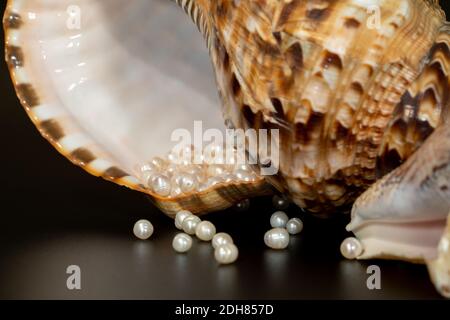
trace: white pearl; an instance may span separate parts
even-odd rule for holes
[[[196,177],[197,177],[198,180],[203,180],[205,175],[203,171],[203,168],[199,165],[189,165],[185,170],[185,172],[190,174]]]
[[[204,148],[203,155],[204,162],[208,164],[212,164],[223,163],[224,157],[223,147],[217,144],[213,143],[211,143]]]
[[[238,249],[234,244],[230,243],[231,244],[227,244],[219,246],[215,249],[214,255],[216,260],[221,264],[228,264],[232,263],[236,261],[238,257]]]
[[[235,176],[237,180],[248,182],[253,181],[254,181],[254,175],[250,172],[245,170],[239,169],[237,171],[236,169]]]
[[[195,231],[197,226],[201,221],[202,220],[198,217],[194,215],[192,215],[187,217],[183,220],[183,221],[181,225],[184,232],[191,235],[195,234]]]
[[[212,245],[215,249],[220,246],[228,244],[233,244],[233,240],[231,236],[229,234],[221,232],[214,235],[214,236],[212,239]]]
[[[154,231],[154,228],[150,221],[143,219],[141,219],[134,224],[133,231],[134,235],[138,238],[142,240],[145,240],[151,237]]]
[[[151,177],[150,181],[150,185],[153,191],[157,194],[161,196],[168,196],[170,195],[171,187],[170,180],[167,176],[160,174],[156,174]]]
[[[289,234],[286,229],[282,228],[275,228],[266,232],[264,236],[264,241],[267,246],[273,249],[284,249],[288,246],[289,242]]]
[[[228,183],[234,181],[235,179],[234,175],[233,175],[229,173],[226,173],[222,175],[221,178],[224,182]]]
[[[270,218],[270,225],[274,228],[285,228],[289,218],[285,212],[281,211],[276,211],[278,212],[273,213]]]
[[[207,221],[202,221],[197,225],[195,233],[197,237],[198,238],[203,241],[209,241],[213,238],[216,233],[216,227],[211,222]]]
[[[175,164],[169,164],[165,170],[165,172],[168,176],[172,176],[177,172],[178,166]]]
[[[151,160],[150,164],[154,166],[155,168],[160,170],[165,168],[167,165],[167,163],[163,158],[159,157],[155,157]]]
[[[186,252],[191,249],[192,245],[192,237],[187,234],[183,233],[178,233],[174,238],[172,242],[172,246],[176,252],[182,253]]]
[[[215,164],[214,164],[207,166],[207,172],[208,176],[213,177],[215,177],[221,175],[225,173],[225,170],[224,166]]]
[[[182,230],[182,224],[185,218],[192,215],[193,214],[189,211],[185,210],[178,211],[175,217],[175,224],[176,228]]]
[[[361,242],[357,239],[353,237],[350,237],[345,239],[342,243],[340,247],[341,254],[347,259],[351,259],[349,260],[355,259],[361,255],[363,251],[363,248]]]
[[[218,176],[216,177],[209,178],[207,183],[208,187],[211,187],[219,184],[223,182],[222,178]]]
[[[172,186],[170,196],[173,197],[177,197],[181,195],[183,193],[180,188],[176,186]]]
[[[279,210],[284,210],[288,208],[289,206],[289,200],[284,196],[274,195],[272,201],[274,207]]]
[[[180,184],[180,188],[183,193],[189,193],[195,191],[198,186],[198,179],[194,176],[192,174],[186,173],[184,173],[180,175],[180,179],[181,178],[179,182]]]
[[[250,206],[250,201],[249,199],[245,199],[239,202],[235,205],[237,211],[242,212],[248,210]]]
[[[286,225],[286,228],[289,233],[289,234],[294,235],[299,234],[303,229],[303,222],[298,218],[293,218],[289,220]]]
[[[203,183],[199,184],[198,190],[199,192],[203,192],[207,190],[208,188],[209,190],[209,185],[206,183]]]

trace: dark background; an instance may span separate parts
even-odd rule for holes
[[[210,244],[195,242],[191,251],[184,255],[176,254],[171,247],[171,241],[176,232],[172,220],[164,216],[142,195],[89,175],[65,159],[42,138],[26,115],[15,96],[5,64],[2,59],[0,66],[0,149],[1,162],[0,189],[1,201],[0,240],[0,299],[78,299],[82,298],[121,299],[296,299],[303,298],[348,299],[429,299],[439,298],[430,280],[425,266],[392,261],[372,261],[368,262],[346,261],[339,254],[339,243],[348,235],[343,231],[348,218],[340,216],[329,220],[317,220],[301,214],[300,210],[293,207],[288,211],[291,216],[301,216],[306,226],[302,234],[292,238],[289,250],[273,251],[264,246],[263,235],[269,228],[269,216],[273,212],[270,199],[253,199],[250,211],[240,213],[232,209],[209,215],[208,219],[215,223],[219,231],[229,232],[234,238],[240,250],[240,257],[236,264],[228,266],[217,266]],[[140,218],[147,218],[155,225],[155,234],[149,241],[138,241],[132,234],[133,223]],[[66,267],[73,264],[80,265],[82,274],[82,290],[69,291],[66,287]],[[366,286],[366,268],[372,264],[380,265],[382,277],[382,290],[369,291]],[[0,9],[2,14],[4,6],[3,0]]]

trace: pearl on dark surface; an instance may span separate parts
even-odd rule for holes
[[[145,240],[151,237],[154,231],[154,228],[150,221],[144,219],[140,219],[142,220],[137,221],[134,226],[133,228],[133,232],[136,237],[142,240]]]
[[[189,211],[185,210],[182,210],[178,212],[175,217],[175,225],[177,229],[182,230],[182,224],[185,218],[192,215],[193,214]]]
[[[285,228],[289,218],[285,212],[281,211],[276,211],[278,212],[273,213],[270,218],[270,225],[274,228]]]
[[[177,252],[182,253],[186,252],[191,249],[192,245],[192,237],[185,233],[178,233],[174,238],[172,242],[173,249]]]
[[[273,228],[265,233],[264,237],[264,241],[267,246],[273,249],[284,249],[288,246],[289,242],[289,234],[286,229],[282,228]]]
[[[215,234],[212,240],[212,245],[215,249],[220,246],[223,245],[233,243],[233,239],[232,238],[229,234],[222,232]]]
[[[201,221],[197,226],[195,232],[197,238],[203,241],[208,241],[212,240],[212,239],[216,233],[216,227],[211,222],[207,221]]]
[[[234,244],[230,243],[231,244],[226,244],[219,246],[215,249],[214,255],[216,260],[221,264],[230,264],[236,261],[238,257],[238,249]]]
[[[361,255],[363,251],[363,247],[360,241],[357,239],[353,237],[349,237],[344,240],[341,245],[340,248],[341,253],[345,258],[350,260],[355,259]]]
[[[197,226],[201,221],[202,220],[198,217],[194,215],[192,215],[187,217],[183,220],[183,221],[181,225],[184,232],[191,235],[195,234],[195,231]]]
[[[286,228],[289,233],[289,234],[294,235],[299,234],[303,229],[303,222],[298,218],[293,218],[289,220],[286,225]]]

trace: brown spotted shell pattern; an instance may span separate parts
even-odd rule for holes
[[[219,0],[200,2],[209,13],[208,20],[212,55],[226,117],[238,128],[275,128],[280,130],[280,175],[267,179],[282,192],[290,194],[297,205],[321,215],[337,209],[348,209],[358,195],[376,180],[402,163],[415,151],[443,120],[448,113],[449,93],[450,34],[443,12],[435,0],[366,1],[350,0],[332,0],[246,1]]]

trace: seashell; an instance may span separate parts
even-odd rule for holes
[[[364,246],[362,258],[394,258],[427,263],[436,287],[445,295],[450,295],[448,250],[437,249],[449,237],[445,222],[450,210],[449,108],[450,28],[437,0],[362,1],[354,0],[333,1],[329,0],[291,1],[175,0],[195,22],[205,40],[214,68],[224,120],[213,106],[216,101],[209,77],[206,52],[191,29],[165,23],[178,13],[162,1],[105,1],[82,0],[76,8],[67,0],[48,0],[44,5],[22,0],[9,0],[4,20],[6,32],[6,57],[19,99],[42,134],[62,154],[90,173],[147,194],[161,210],[172,216],[182,208],[197,214],[223,209],[252,196],[272,193],[272,186],[299,206],[320,217],[349,209],[354,202],[349,230],[354,232]],[[257,158],[263,166],[278,164],[278,174],[264,177],[239,163],[228,164],[218,170],[210,156],[225,150],[220,144],[212,144],[205,154],[187,144],[180,153],[172,152],[171,135],[179,128],[191,128],[195,120],[202,120],[205,128],[277,129],[280,137],[270,136],[270,151],[279,151],[279,159],[265,157],[269,148],[255,152],[247,147],[248,158]],[[193,156],[190,151],[206,160],[196,182],[183,191],[176,177],[186,174]]]
[[[176,174],[189,174],[196,170],[185,163],[179,163],[173,154],[166,155],[175,144],[171,139],[172,132],[181,128],[191,129],[195,120],[202,120],[204,128],[225,128],[218,104],[216,90],[210,80],[211,74],[207,52],[195,27],[170,25],[166,22],[184,18],[184,14],[165,1],[141,1],[131,4],[124,0],[102,1],[82,0],[75,7],[71,1],[54,0],[43,3],[15,0],[8,2],[4,18],[6,34],[6,56],[18,97],[41,134],[64,156],[90,173],[118,184],[147,194],[161,210],[173,217],[182,208],[197,214],[224,209],[252,195],[271,194],[271,189],[260,176],[250,182],[235,179],[192,191],[186,185],[183,191],[177,186],[168,186],[166,181]],[[159,176],[159,187],[153,188],[150,180],[159,174],[164,174],[163,180]],[[206,165],[197,176],[207,176],[208,169]],[[76,18],[81,16],[78,27]]]

